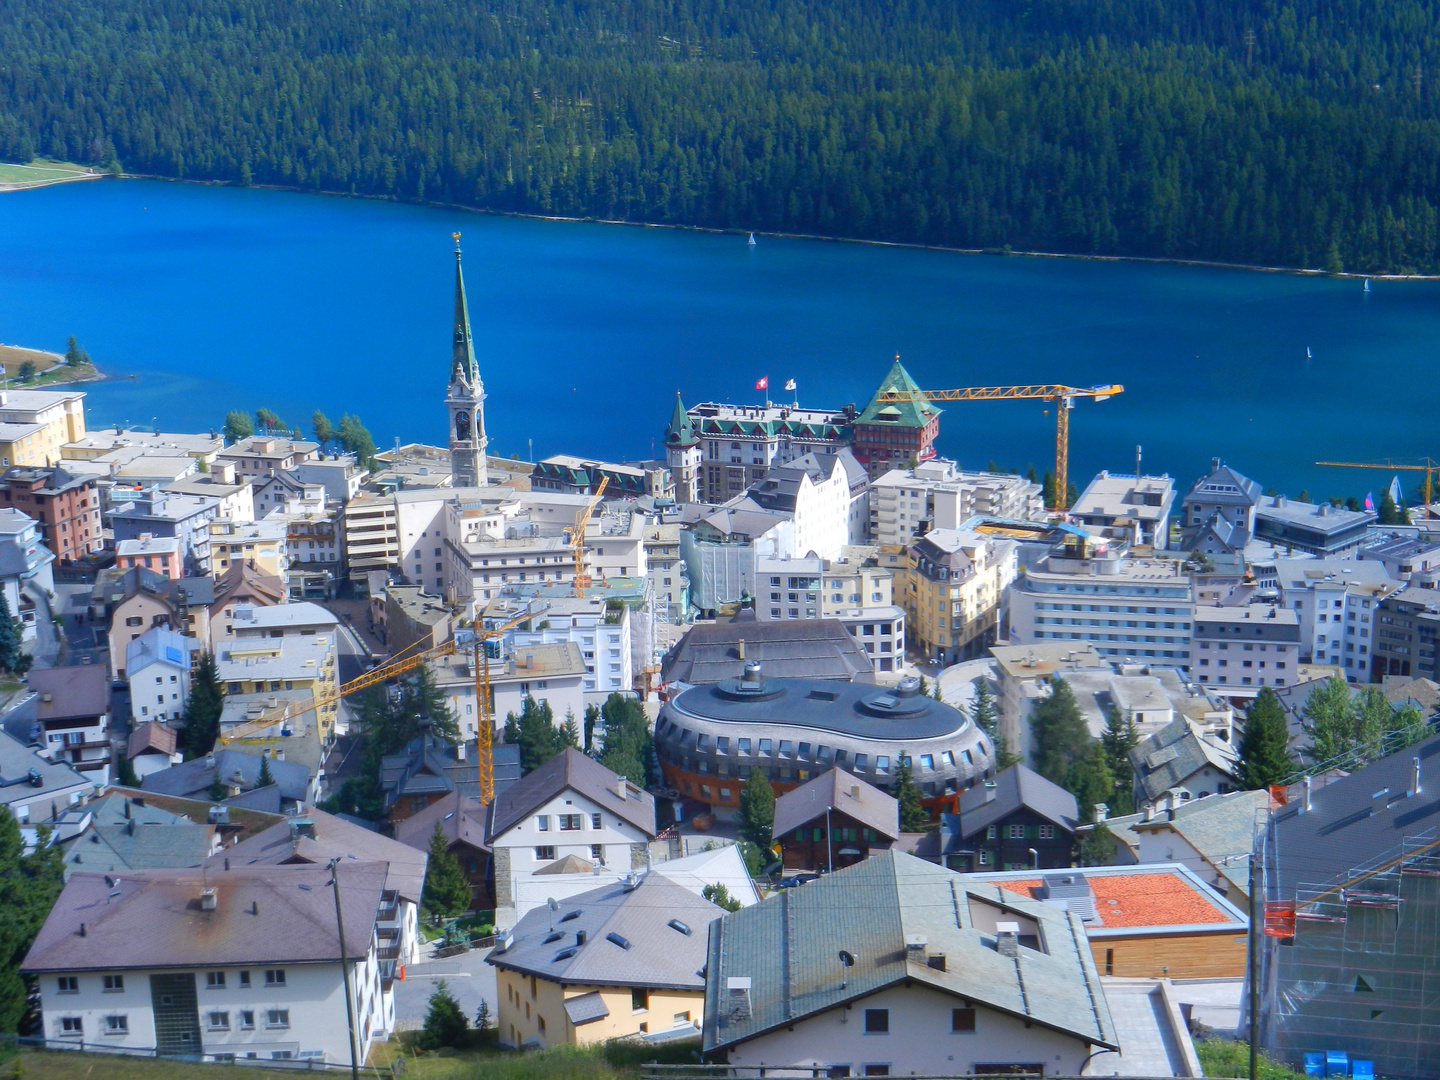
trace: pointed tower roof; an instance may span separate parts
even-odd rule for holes
[[[693,424],[682,402],[680,392],[677,391],[675,404],[666,433],[666,446],[683,447],[695,445],[697,441]]]
[[[891,423],[908,427],[922,427],[942,411],[926,398],[908,401],[877,401],[879,394],[890,392],[909,392],[919,395],[922,391],[901,364],[897,356],[891,368],[857,421],[859,423]]]
[[[456,247],[455,252],[456,262],[454,308],[454,325],[451,382],[462,382],[473,387],[478,386],[480,381],[477,362],[475,358],[461,264],[461,250],[459,246],[459,234],[455,232]]]

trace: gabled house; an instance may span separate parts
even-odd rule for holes
[[[829,1076],[1016,1074],[1079,1076],[1096,1052],[1119,1049],[1115,1030],[1080,917],[960,875],[892,850],[755,906],[742,909],[712,924],[706,968],[704,1051],[734,1068],[823,1070]]]
[[[842,769],[835,768],[780,796],[775,803],[772,835],[782,846],[782,861],[786,870],[832,871],[857,863],[877,852],[889,849],[900,836],[898,803],[895,798]]]
[[[110,1052],[186,1056],[214,1062],[253,1058],[346,1065],[365,1059],[371,1041],[385,1041],[394,1030],[394,999],[381,971],[379,927],[388,883],[386,865],[341,859],[334,872],[326,865],[217,867],[131,871],[121,875],[76,873],[65,886],[24,961],[21,971],[37,980],[46,1044],[58,1048],[97,1044]],[[354,1010],[353,1026],[347,1022],[347,1005]],[[336,925],[343,916],[343,941]]]
[[[427,851],[437,822],[447,839],[447,850],[457,861],[471,889],[472,907],[476,910],[494,909],[494,869],[491,849],[485,839],[489,807],[456,791],[451,791],[409,817],[394,822],[395,839],[419,851]]]
[[[556,891],[534,897],[519,888],[521,882],[549,869],[552,876],[540,884],[552,891],[565,884],[561,878],[578,872],[582,875],[598,865],[618,871],[645,867],[648,843],[656,837],[655,801],[652,795],[573,748],[567,748],[495,797],[486,838],[495,855],[496,925],[511,924]],[[566,859],[573,860],[577,868],[561,871]]]
[[[67,762],[98,785],[107,784],[114,761],[111,728],[111,689],[104,667],[96,664],[54,668],[33,668],[26,676],[27,685],[36,696],[30,706],[34,711],[33,739],[55,760]]]
[[[210,639],[216,643],[235,637],[234,616],[237,609],[260,607],[285,603],[287,598],[285,586],[279,577],[264,572],[252,561],[236,561],[216,578],[214,599],[210,609]]]
[[[1143,801],[1156,801],[1167,792],[1176,792],[1181,801],[1229,792],[1235,788],[1239,759],[1235,749],[1229,743],[1202,734],[1188,718],[1181,716],[1135,746],[1130,752],[1137,796]]]
[[[184,756],[178,752],[178,732],[160,721],[147,721],[136,725],[129,736],[126,754],[137,777],[142,779],[146,776],[182,762]]]
[[[192,652],[195,640],[173,630],[154,627],[129,643],[126,650],[125,674],[130,684],[132,713],[139,722],[151,720],[177,721],[181,719],[189,693]]]
[[[705,1006],[706,932],[724,910],[661,876],[653,873],[610,883],[564,900],[555,910],[544,907],[526,914],[486,960],[497,968],[498,1028],[502,1046],[588,1045],[613,1039],[697,1033]]]
[[[1020,763],[997,774],[994,780],[960,793],[958,820],[954,825],[952,850],[943,853],[944,865],[963,871],[1053,868],[1070,866],[1075,830],[1080,819],[1074,795]]]
[[[218,781],[225,792],[224,801],[229,801],[250,793],[274,788],[269,800],[242,800],[242,805],[270,812],[295,811],[314,801],[314,779],[303,765],[273,757],[268,761],[273,784],[260,786],[261,756],[233,749],[220,749],[210,753],[143,777],[141,787],[146,791],[192,799],[208,799],[212,784]]]
[[[216,824],[192,822],[189,818],[154,806],[146,806],[113,789],[63,816],[55,825],[56,838],[63,846],[65,880],[80,872],[126,872],[143,869],[198,867],[219,847],[222,837]]]
[[[8,809],[27,834],[27,843],[33,843],[33,825],[53,821],[70,807],[80,803],[96,789],[94,775],[78,772],[70,763],[49,759],[4,730],[0,730],[0,804]]]
[[[449,773],[449,763],[438,740],[422,736],[415,739],[401,752],[381,758],[379,777],[384,814],[392,822],[401,822],[422,811],[456,790],[456,786]]]
[[[1239,533],[1231,534],[1242,549],[1255,528],[1255,511],[1262,498],[1262,486],[1224,464],[1220,458],[1213,458],[1209,474],[1196,480],[1182,502],[1182,523],[1186,530],[1205,524],[1214,518],[1243,532],[1244,540],[1239,540]]]
[[[102,570],[91,593],[90,619],[109,627],[108,642],[110,670],[117,679],[125,679],[128,645],[153,627],[168,628],[197,639],[203,648],[210,648],[209,610],[215,596],[213,579],[206,577],[183,578],[175,582],[141,566],[122,571]]]

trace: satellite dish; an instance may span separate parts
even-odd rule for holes
[[[855,962],[854,956],[849,952],[845,950],[841,950],[838,954],[838,958],[843,965],[847,967],[853,966]]]
[[[558,912],[560,906],[558,902],[555,898],[547,898],[547,904],[552,912]]]

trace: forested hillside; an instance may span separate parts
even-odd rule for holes
[[[1404,0],[458,0],[6,0],[0,20],[0,157],[121,163],[127,171],[382,194],[518,211],[625,218],[954,245],[1186,257],[1366,270],[1440,270],[1440,5]]]

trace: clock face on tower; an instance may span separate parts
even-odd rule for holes
[[[470,437],[470,418],[468,413],[464,412],[460,412],[455,415],[455,430],[457,440],[468,440]]]

